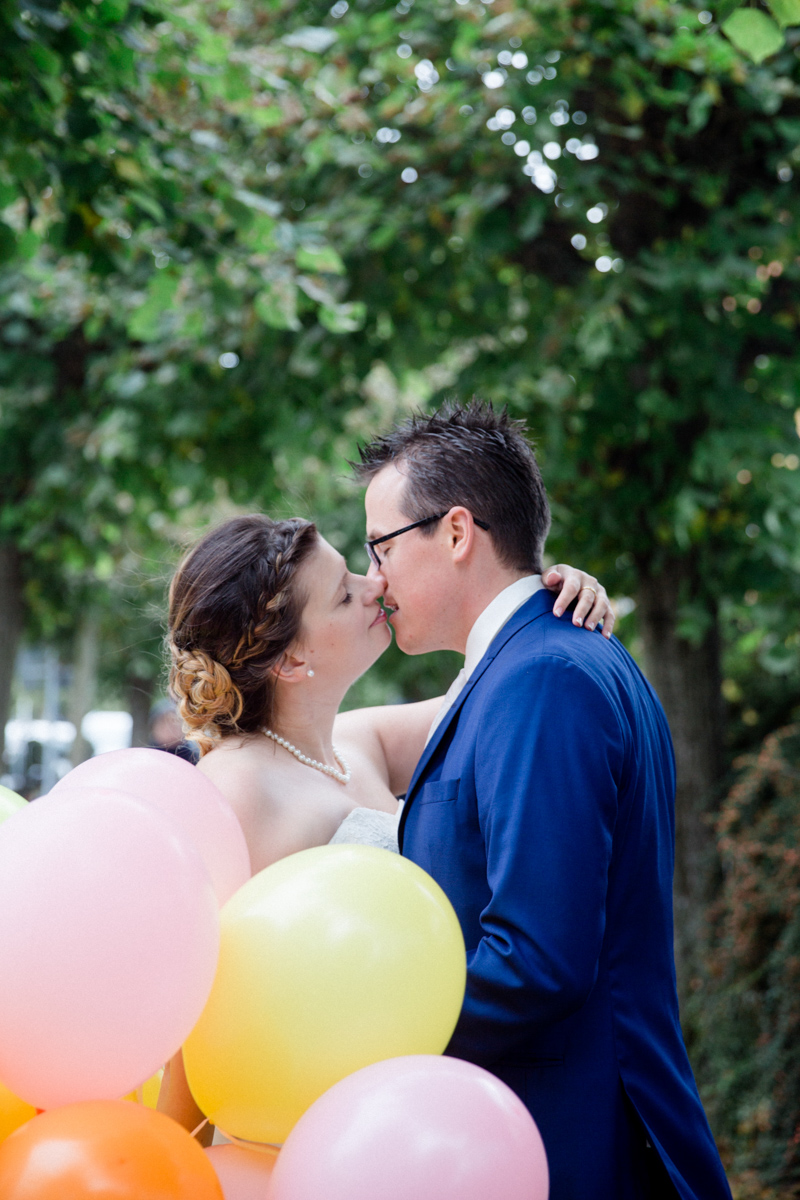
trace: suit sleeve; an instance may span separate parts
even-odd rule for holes
[[[485,842],[490,899],[481,915],[482,939],[468,957],[467,987],[462,1013],[446,1053],[489,1067],[507,1055],[524,1039],[580,1009],[594,985],[605,926],[607,880],[624,758],[624,738],[614,709],[604,690],[575,663],[552,655],[519,663],[483,692],[475,771],[478,817]]]

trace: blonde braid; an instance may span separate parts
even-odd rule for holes
[[[179,714],[187,734],[199,745],[201,756],[210,751],[219,741],[221,734],[220,726],[235,727],[244,708],[243,697],[226,668],[203,650],[179,650],[172,641],[170,647],[172,662],[170,674],[170,689],[177,701]]]

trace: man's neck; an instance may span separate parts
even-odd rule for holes
[[[497,596],[518,580],[529,577],[533,572],[513,570],[497,570],[492,573],[490,578],[481,580],[475,577],[465,589],[464,604],[461,611],[458,632],[458,644],[451,647],[465,655],[468,637],[477,620]]]

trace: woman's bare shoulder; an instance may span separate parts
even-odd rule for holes
[[[212,781],[241,818],[251,810],[257,809],[263,819],[279,802],[280,790],[272,787],[270,764],[264,757],[263,750],[245,744],[231,747],[222,746],[211,751],[198,762],[198,769]]]
[[[254,873],[287,855],[328,841],[341,818],[332,817],[326,806],[312,803],[306,787],[299,793],[290,768],[285,764],[275,765],[272,747],[246,745],[235,747],[221,747],[210,752],[201,759],[198,767],[218,787],[237,815],[247,842]]]

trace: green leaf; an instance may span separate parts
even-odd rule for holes
[[[708,91],[698,91],[691,99],[688,106],[688,127],[691,134],[697,133],[707,125],[713,105],[713,97]]]
[[[263,106],[248,104],[244,110],[245,114],[249,120],[259,128],[263,129],[270,128],[283,123],[286,119],[282,110],[278,105]]]
[[[721,24],[737,9],[741,6],[743,0],[720,0],[715,9],[716,20]]]
[[[146,342],[158,340],[164,331],[164,314],[173,308],[180,277],[175,272],[161,270],[154,274],[149,281],[146,298],[144,302],[128,321],[128,332],[133,339]]]
[[[119,177],[130,183],[139,183],[143,181],[145,177],[141,165],[133,158],[122,155],[118,155],[114,158],[113,167]]]
[[[297,289],[293,280],[287,276],[273,281],[256,296],[254,303],[256,313],[264,323],[274,328],[297,331],[302,327],[297,315]]]
[[[201,61],[210,65],[221,65],[227,62],[230,54],[230,43],[226,38],[209,30],[203,29],[197,45],[197,55]]]
[[[395,239],[397,235],[397,230],[395,226],[391,224],[387,224],[378,228],[370,236],[368,243],[370,249],[381,251],[390,245]]]
[[[58,74],[62,68],[62,59],[47,46],[41,43],[33,42],[30,47],[30,54],[36,65],[43,72],[49,74]]]
[[[9,226],[0,221],[0,262],[9,260],[15,253],[17,242],[14,232]]]
[[[96,9],[97,15],[102,22],[106,24],[113,24],[122,21],[127,14],[129,6],[129,0],[101,0]]]
[[[775,22],[760,10],[752,9],[739,9],[728,18],[721,27],[723,31],[736,48],[759,64],[780,49],[784,43],[784,37]]]
[[[349,333],[358,331],[362,328],[366,319],[366,303],[356,301],[348,303],[330,306],[322,306],[319,311],[320,322],[332,333]]]
[[[162,223],[166,220],[164,211],[160,204],[152,197],[137,189],[132,189],[128,191],[128,198],[157,222]]]
[[[770,9],[778,24],[782,29],[788,26],[796,25],[800,25],[800,0],[768,0]]]
[[[223,77],[224,93],[226,99],[233,102],[240,101],[249,103],[252,95],[252,88],[249,80],[238,63],[226,65]]]
[[[300,247],[297,252],[296,261],[298,269],[324,274],[333,274],[342,275],[346,273],[346,268],[339,254],[330,245],[320,247]]]
[[[250,226],[239,234],[243,244],[253,247],[258,253],[267,253],[275,247],[276,241],[274,234],[276,223],[271,217],[259,214],[252,222]]]
[[[23,260],[27,260],[33,257],[36,253],[41,243],[41,240],[34,230],[29,228],[19,235],[17,243],[17,255]]]

